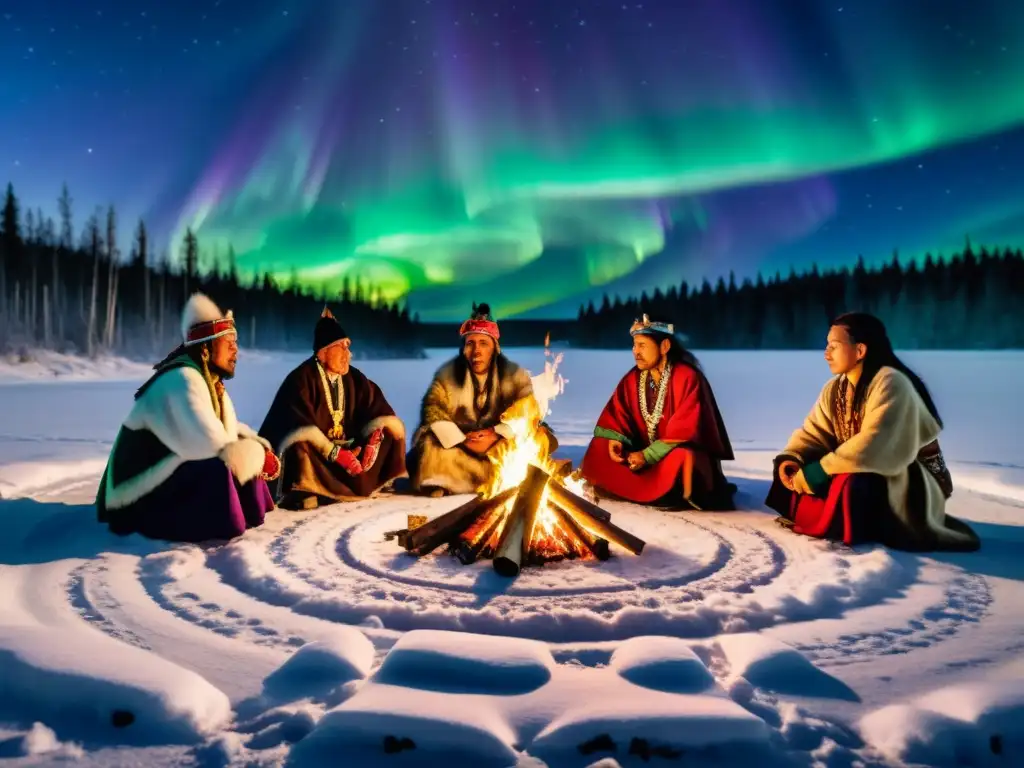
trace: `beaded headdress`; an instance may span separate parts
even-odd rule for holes
[[[185,346],[191,346],[203,343],[227,335],[236,334],[235,321],[231,310],[224,314],[211,299],[205,295],[197,292],[190,297],[182,313],[182,333]]]
[[[499,327],[491,315],[489,304],[482,304],[478,305],[474,303],[472,312],[470,318],[463,322],[459,331],[461,338],[473,333],[486,335],[498,341],[500,337]]]
[[[645,335],[674,335],[674,324],[655,321],[650,320],[648,315],[644,314],[641,319],[635,320],[630,329],[630,336]]]

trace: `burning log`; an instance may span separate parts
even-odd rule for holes
[[[552,509],[561,526],[573,537],[577,540],[599,560],[604,561],[610,558],[609,542],[605,539],[594,536],[580,525],[573,516],[556,504],[552,504]]]
[[[564,507],[577,503],[585,505],[588,515],[607,523],[611,521],[611,513],[603,509],[589,501],[573,493],[564,486],[553,482],[549,487],[549,497],[555,503]]]
[[[530,541],[536,526],[536,518],[545,488],[548,484],[549,476],[545,471],[534,465],[529,466],[525,480],[518,486],[518,492],[493,560],[493,567],[501,576],[512,577],[517,576],[523,563],[527,561]]]
[[[520,490],[516,504],[523,500],[523,522],[522,561],[526,560],[529,548],[536,534],[537,518],[545,488],[551,478],[544,470],[535,465],[529,465],[526,477],[519,486]]]
[[[550,484],[549,489],[549,497],[552,503],[563,510],[581,526],[636,555],[640,555],[645,545],[644,541],[610,522],[610,515],[606,512],[590,502],[577,496],[566,489],[556,484]]]
[[[428,554],[442,544],[453,540],[473,524],[480,516],[505,504],[516,492],[517,488],[511,488],[486,501],[479,495],[453,510],[409,532],[405,537],[404,545],[407,551],[417,556]]]
[[[480,558],[504,520],[505,516],[505,504],[493,508],[489,514],[480,515],[477,519],[459,538],[452,547],[452,553],[465,565],[470,565]]]

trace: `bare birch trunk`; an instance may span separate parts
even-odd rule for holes
[[[111,282],[111,286],[108,291],[109,296],[107,326],[107,339],[106,346],[112,349],[115,345],[118,313],[117,308],[120,270],[115,267],[112,274]]]
[[[94,357],[96,351],[95,347],[97,339],[97,335],[96,331],[99,270],[99,265],[100,255],[97,248],[95,256],[87,325],[87,353],[90,358]]]
[[[54,248],[52,252],[52,273],[51,277],[52,293],[52,311],[55,321],[56,338],[64,340],[64,327],[62,307],[63,303],[61,299],[64,294],[60,280],[59,259],[60,248]]]
[[[44,284],[42,288],[43,332],[43,339],[45,348],[51,348],[51,343],[52,339],[51,332],[50,302],[49,297],[49,286]]]
[[[142,267],[143,273],[144,303],[144,321],[147,335],[151,346],[154,346],[153,331],[153,322],[151,306],[150,270],[147,264],[143,263]]]
[[[166,307],[166,271],[162,270],[160,280],[159,304],[158,311],[158,336],[159,342],[162,346],[165,340],[164,333],[164,323]]]

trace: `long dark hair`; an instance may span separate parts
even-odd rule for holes
[[[873,378],[882,367],[892,367],[907,376],[928,410],[942,428],[943,424],[932,398],[922,379],[896,356],[883,321],[871,314],[862,312],[849,312],[839,316],[832,321],[831,325],[845,328],[854,344],[863,343],[866,347],[866,352],[863,362],[862,374],[855,388],[852,406],[853,412],[857,412],[864,402],[867,390]]]
[[[499,380],[505,376],[510,362],[508,358],[496,348],[491,363],[489,374],[493,373],[499,377]],[[470,369],[468,360],[465,355],[463,347],[460,347],[454,362],[453,372],[456,380],[461,382]]]
[[[500,350],[500,345],[495,338],[495,349],[490,368],[486,385],[489,391],[493,376],[497,375],[499,381],[505,377],[510,361]],[[455,360],[453,372],[457,381],[462,381],[470,370],[469,363],[465,355],[465,341],[459,347],[458,355]],[[489,304],[473,302],[470,320],[480,320],[493,321]]]
[[[175,359],[183,355],[187,355],[194,362],[198,365],[202,366],[202,348],[209,348],[209,342],[204,342],[200,344],[189,345],[181,344],[170,352],[160,361],[153,366],[153,370],[160,370],[166,366]]]
[[[677,335],[657,332],[648,334],[660,347],[661,341],[668,340],[670,343],[670,348],[666,356],[668,362],[673,365],[682,364],[689,366],[699,372],[703,372],[701,366],[695,355],[685,347],[682,341]]]

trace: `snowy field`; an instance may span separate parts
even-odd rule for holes
[[[1019,401],[1024,355],[1017,353],[909,353],[905,358],[929,383],[947,427],[941,439],[957,487],[949,509],[974,524],[984,542],[979,554],[916,556],[869,546],[850,549],[789,534],[763,511],[772,458],[807,412],[828,374],[820,353],[708,353],[701,354],[738,454],[725,470],[740,486],[738,513],[665,513],[623,504],[607,504],[615,522],[649,542],[640,558],[618,550],[608,563],[564,563],[526,570],[511,584],[495,575],[489,561],[466,567],[440,553],[414,561],[382,538],[383,532],[404,526],[407,512],[439,515],[460,501],[396,496],[301,513],[274,511],[264,526],[225,546],[172,545],[112,536],[96,524],[91,499],[108,450],[144,370],[114,361],[96,369],[66,361],[0,368],[0,759],[16,765],[191,765],[530,766],[735,765],[739,766],[1024,765],[1024,426]],[[631,361],[629,353],[567,350],[562,370],[569,383],[548,417],[562,444],[560,454],[578,463],[600,409]],[[230,389],[241,419],[257,428],[278,384],[302,355],[243,354]],[[361,366],[383,389],[411,430],[429,377],[446,352],[427,360],[366,362]],[[535,373],[543,369],[542,350],[508,350]]]

